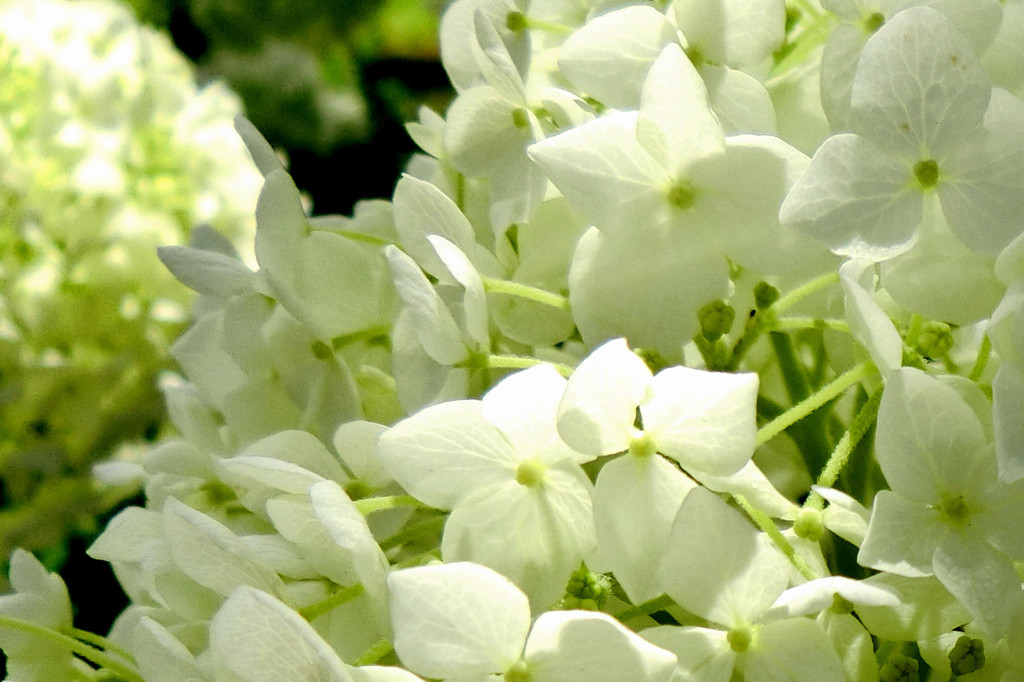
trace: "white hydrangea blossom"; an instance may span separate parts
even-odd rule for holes
[[[422,148],[389,202],[364,202],[351,218],[306,216],[294,184],[258,133],[242,120],[238,129],[266,182],[257,208],[256,263],[245,263],[209,231],[160,255],[175,277],[199,293],[197,320],[172,348],[184,374],[162,386],[180,437],[158,444],[140,460],[148,503],[115,516],[90,553],[112,563],[132,602],[108,636],[75,653],[127,679],[472,680],[751,680],[912,680],[928,665],[934,679],[1024,679],[1024,602],[1020,580],[1024,377],[1024,226],[1020,214],[1024,113],[1011,72],[1022,69],[1019,2],[775,1],[455,0],[441,23],[442,58],[458,93],[446,117],[424,110],[409,130]],[[15,573],[19,594],[0,599],[0,628],[70,648],[66,622],[4,606],[38,587],[43,570],[19,553]],[[822,101],[807,105],[808,84],[831,73],[849,78],[822,85]],[[3,640],[30,680],[39,658]]]

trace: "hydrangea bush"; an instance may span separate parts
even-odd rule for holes
[[[249,250],[255,224],[250,211],[260,188],[260,176],[230,126],[241,107],[236,97],[220,84],[197,89],[190,66],[165,36],[140,26],[125,7],[109,1],[7,0],[0,2],[0,463],[4,509],[0,516],[0,555],[5,561],[15,545],[41,549],[59,544],[69,532],[94,524],[94,516],[124,495],[124,490],[99,491],[89,472],[92,464],[125,443],[155,435],[164,423],[162,399],[154,380],[167,363],[167,347],[184,328],[192,295],[161,267],[154,250],[161,244],[185,243],[191,230],[201,224],[214,228]]]
[[[0,598],[0,635],[13,679],[92,679],[101,674],[127,680],[350,680],[661,681],[1024,680],[1024,525],[1024,101],[1024,3],[1018,1],[690,0],[635,4],[580,0],[455,0],[441,22],[442,57],[458,95],[444,117],[425,109],[408,130],[422,148],[388,202],[363,202],[352,217],[307,217],[296,187],[255,129],[241,118],[236,125],[265,180],[256,209],[255,271],[212,233],[159,252],[170,272],[199,294],[195,323],[171,348],[183,374],[162,387],[179,434],[120,468],[144,481],[148,503],[119,513],[89,551],[112,565],[132,602],[106,638],[74,630],[64,586],[24,550],[12,558],[13,594]]]

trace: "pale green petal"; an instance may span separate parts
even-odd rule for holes
[[[394,647],[403,664],[412,671],[428,677],[441,678],[471,674],[501,673],[519,658],[530,627],[530,610],[526,597],[506,578],[485,567],[467,562],[424,566],[392,572],[387,579],[391,594],[391,615],[395,633]]]
[[[593,495],[594,513],[599,549],[595,559],[587,564],[594,570],[613,573],[632,603],[637,604],[661,595],[665,590],[659,578],[659,562],[668,540],[674,518],[687,493],[695,487],[694,483],[667,460],[656,455],[641,457],[626,455],[607,463],[599,473]]]
[[[812,490],[823,497],[830,504],[822,513],[822,521],[828,529],[857,547],[861,545],[865,536],[870,515],[870,511],[853,498],[845,493],[836,489],[813,486]]]
[[[958,599],[994,639],[1006,634],[1015,610],[1024,605],[1019,579],[1009,558],[993,548],[980,538],[968,533],[952,533],[947,536],[936,550],[934,557],[935,577]]]
[[[573,448],[589,455],[605,455],[626,450],[633,436],[637,407],[647,399],[652,374],[643,361],[629,349],[624,339],[616,339],[603,344],[581,362],[569,379],[559,406],[557,421],[559,435]]]
[[[556,419],[559,405],[566,387],[566,381],[551,364],[543,364],[509,375],[488,392],[482,399],[482,409],[484,417],[501,432],[521,459],[536,459],[545,463],[552,463],[562,459],[582,459],[559,438],[556,428]]]
[[[570,574],[597,549],[589,481],[576,464],[563,460],[544,469],[542,484],[532,487],[521,485],[512,478],[503,483],[480,488],[459,502],[449,517],[441,544],[442,557],[447,561],[467,560],[483,564],[510,578],[526,593],[535,609],[546,608],[563,596]]]
[[[282,168],[268,173],[256,207],[257,230],[255,241],[255,253],[262,270],[273,281],[282,283],[290,281],[300,242],[306,232],[307,224],[299,192],[292,179]]]
[[[464,400],[443,403],[429,407],[398,423],[379,438],[377,452],[385,468],[410,494],[429,505],[440,508],[451,508],[462,498],[476,489],[515,479],[516,467],[521,458],[501,432],[486,419],[481,402]]]
[[[792,518],[798,508],[795,504],[780,493],[753,460],[750,460],[737,472],[722,476],[711,475],[706,472],[694,470],[689,472],[693,477],[706,487],[716,492],[742,495],[752,506],[774,518]]]
[[[651,644],[607,614],[587,611],[549,611],[538,617],[527,641],[524,658],[536,682],[578,682],[582,680],[597,682],[617,682],[628,679],[632,682],[668,682],[676,663],[676,656]]]
[[[726,134],[752,133],[767,134],[774,134],[777,130],[775,108],[767,90],[761,82],[744,72],[726,67],[707,64],[702,67],[700,72],[707,88],[709,102],[723,129]]]
[[[504,27],[509,11],[525,11],[525,4],[516,0],[471,0],[466,2],[451,3],[451,7],[442,16],[439,28],[439,41],[442,63],[456,90],[460,91],[484,82],[478,63],[479,48],[477,44],[474,16],[479,9],[497,30],[519,72],[528,63],[531,55],[529,31],[513,32]]]
[[[767,609],[784,590],[788,582],[788,561],[764,539],[748,521],[714,494],[702,488],[696,488],[687,495],[674,522],[668,545],[661,562],[661,579],[667,594],[684,608],[710,621],[727,627],[751,622]]]
[[[210,623],[210,647],[217,666],[230,671],[244,680],[255,682],[278,682],[282,680],[330,680],[340,682],[352,682],[341,660],[334,651],[299,614],[271,595],[252,587],[242,585],[230,595]]]
[[[885,606],[897,606],[901,602],[894,592],[883,587],[841,576],[831,576],[813,580],[787,589],[773,604],[770,610],[764,614],[763,621],[779,620],[817,614],[822,611],[831,607],[837,594],[854,605]]]
[[[464,327],[471,338],[481,347],[486,347],[489,343],[489,333],[486,297],[482,278],[467,256],[454,244],[440,235],[428,235],[427,240],[446,271],[443,283],[449,285],[452,281],[465,290],[458,310]]]
[[[932,556],[937,546],[953,530],[946,524],[942,523],[939,512],[921,503],[909,501],[891,491],[883,490],[876,495],[866,535],[858,555],[858,561],[861,565],[909,577],[921,577],[932,575]]]
[[[906,367],[890,374],[879,409],[876,440],[876,457],[890,488],[903,497],[927,505],[937,504],[942,493],[956,494],[964,491],[979,459],[985,456],[986,440],[977,416],[954,389],[917,369]]]
[[[853,85],[862,51],[869,35],[861,26],[844,22],[836,27],[829,36],[822,55],[820,83],[822,107],[834,132],[848,132],[853,130],[851,99]]]
[[[638,225],[663,223],[668,213],[669,205],[666,196],[670,183],[668,172],[636,140],[637,113],[633,112],[613,113],[531,145],[528,152],[570,203],[595,225],[603,229],[634,229]]]
[[[846,678],[838,655],[819,624],[809,619],[800,618],[769,623],[756,633],[756,642],[742,659],[745,682],[844,682]]]
[[[659,626],[642,631],[642,637],[660,647],[677,655],[678,662],[670,682],[729,682],[733,674],[736,656],[726,639],[726,631],[698,627]]]
[[[1013,482],[1024,478],[1024,421],[1020,417],[1024,412],[1024,369],[1012,363],[1006,363],[1000,367],[993,381],[993,416],[995,428],[995,438],[1000,478],[1007,482]]]
[[[139,671],[145,680],[153,682],[178,682],[182,680],[203,679],[193,654],[165,627],[150,617],[142,617],[133,631],[131,651],[136,661]]]
[[[869,262],[855,259],[847,262],[840,269],[839,274],[845,302],[846,317],[854,337],[869,353],[873,361],[883,376],[901,366],[903,349],[902,340],[889,317],[884,313],[874,298],[874,283],[873,268]]]
[[[498,24],[480,10],[476,10],[473,17],[475,40],[473,44],[473,54],[484,80],[504,97],[512,101],[522,101],[524,87],[522,78],[514,62],[507,46],[503,41],[496,28]]]
[[[561,47],[558,59],[559,69],[575,88],[607,106],[622,109],[636,109],[639,104],[642,85],[649,69],[664,46],[675,40],[675,32],[664,15],[649,5],[631,5],[596,16],[574,32]]]
[[[989,103],[991,89],[988,78],[967,42],[941,14],[927,7],[914,7],[897,14],[869,39],[863,52],[852,90],[852,120],[854,131],[913,163],[926,158],[938,159],[960,144],[965,137],[979,127]]]
[[[710,372],[683,367],[671,367],[660,372],[652,379],[653,398],[641,406],[645,432],[653,439],[659,451],[680,463],[684,469],[691,467],[698,471],[723,476],[737,472],[749,461],[754,452],[756,429],[756,400],[759,382],[756,373],[737,374]]]
[[[161,261],[180,282],[197,292],[211,295],[228,297],[254,288],[254,273],[238,259],[213,251],[183,246],[165,246],[158,248],[158,254]]]
[[[622,231],[612,236],[594,228],[584,234],[577,246],[570,272],[570,300],[577,325],[585,342],[592,347],[610,338],[626,337],[634,347],[653,347],[668,358],[680,358],[682,347],[691,340],[698,327],[696,312],[701,305],[727,296],[729,289],[729,266],[725,256],[700,248],[685,232],[665,235],[638,236]],[[637,300],[643,300],[646,305],[636,305]]]
[[[1021,216],[1024,212],[1024,127],[1018,122],[1014,124],[998,124],[986,125],[979,134],[962,140],[962,144],[940,162],[940,180],[937,189],[943,212],[953,233],[966,245],[976,251],[995,256],[1024,231]]]
[[[276,573],[259,560],[241,541],[233,532],[221,523],[173,498],[168,498],[163,505],[163,531],[175,562],[182,572],[197,583],[214,591],[223,596],[228,596],[240,585],[251,586],[266,592],[276,593],[283,589],[283,583]]]
[[[385,250],[395,283],[396,289],[405,304],[409,320],[419,342],[430,357],[442,365],[452,365],[466,358],[469,352],[453,316],[417,264],[407,255],[394,246],[388,246]],[[429,249],[429,243],[424,240]]]
[[[678,44],[672,43],[664,48],[652,66],[644,83],[636,132],[640,144],[676,178],[685,177],[686,169],[695,161],[721,153],[725,147],[725,140],[721,125],[709,107],[707,90],[703,81]]]
[[[895,591],[901,602],[895,606],[877,606],[861,605],[856,608],[856,613],[872,634],[880,638],[896,641],[910,641],[928,639],[967,623],[972,617],[935,577],[910,578],[888,573],[882,573],[870,577],[864,582]]]
[[[427,241],[427,236],[433,234],[443,237],[457,246],[477,265],[476,253],[479,248],[476,242],[472,226],[453,201],[434,184],[404,174],[396,186],[393,199],[395,226],[400,237],[402,248],[427,272],[437,278],[444,273],[444,268],[434,250]]]
[[[785,4],[780,0],[675,0],[671,7],[678,25],[684,34],[690,49],[698,51],[711,62],[734,67],[753,66],[767,59],[775,49],[781,45],[785,36]]]

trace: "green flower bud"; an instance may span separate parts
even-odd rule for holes
[[[873,34],[879,30],[885,22],[885,18],[882,13],[876,12],[866,18],[863,23],[864,30],[869,34]]]
[[[895,653],[879,667],[879,678],[880,682],[919,682],[920,678],[919,671],[919,664],[917,660],[901,653]]]
[[[815,509],[809,508],[803,508],[798,513],[793,526],[793,529],[797,536],[815,542],[819,541],[824,534],[825,529],[822,520],[821,512]]]
[[[965,675],[980,670],[985,664],[984,644],[982,640],[973,638],[967,635],[963,635],[957,641],[948,654],[952,672],[956,675]]]
[[[528,22],[525,15],[521,12],[517,11],[510,11],[506,17],[506,26],[510,32],[517,33],[523,31],[528,27]]]
[[[755,306],[760,310],[766,309],[775,303],[780,298],[780,293],[778,289],[766,282],[762,281],[755,286],[754,291]]]
[[[584,563],[571,575],[566,588],[566,594],[561,603],[562,609],[577,609],[598,611],[604,605],[611,591],[607,577],[591,572]]]
[[[716,341],[731,330],[735,317],[735,312],[733,308],[724,302],[716,299],[702,306],[698,311],[698,317],[701,327],[702,335],[709,341]]]
[[[944,356],[954,345],[951,328],[948,324],[942,322],[930,321],[925,323],[915,342],[918,351],[924,356],[930,358],[936,358]]]

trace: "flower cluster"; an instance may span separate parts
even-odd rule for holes
[[[389,202],[363,202],[352,217],[307,217],[298,190],[262,137],[242,119],[236,124],[265,180],[256,209],[255,271],[212,236],[159,251],[165,266],[199,295],[196,322],[170,349],[185,375],[163,389],[179,437],[159,443],[140,460],[148,503],[115,516],[89,553],[111,563],[132,602],[107,637],[81,642],[66,622],[65,593],[25,554],[16,555],[17,593],[0,598],[1,641],[27,680],[43,664],[24,642],[84,658],[126,680],[281,680],[729,681],[1024,680],[1024,526],[1024,102],[1020,101],[1024,1],[676,0],[666,3],[554,0],[455,0],[441,22],[442,59],[458,94],[444,118],[426,109],[408,130],[421,148]]]
[[[123,443],[158,434],[164,421],[155,378],[166,365],[167,346],[184,328],[190,297],[158,263],[157,245],[186,242],[191,231],[203,225],[226,234],[240,246],[248,246],[255,228],[251,213],[261,179],[230,126],[241,105],[221,84],[197,88],[190,65],[165,36],[141,27],[126,8],[112,1],[12,0],[0,4],[0,465],[6,510],[0,516],[0,553],[5,558],[16,545],[39,549],[58,544],[70,530],[92,524],[94,515],[124,494],[98,494],[89,467]]]

